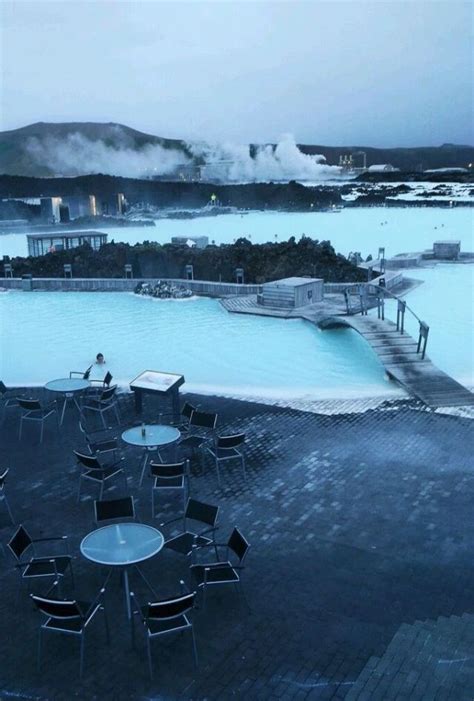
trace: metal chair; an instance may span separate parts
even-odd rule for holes
[[[115,460],[117,460],[117,455],[119,448],[118,437],[105,434],[104,429],[92,430],[87,427],[83,418],[79,422],[79,430],[83,433],[89,451],[91,455],[100,455],[105,453],[112,452]]]
[[[19,440],[21,440],[22,433],[23,421],[31,421],[40,422],[41,426],[40,435],[40,444],[43,440],[44,426],[46,419],[55,414],[57,419],[58,431],[60,426],[56,400],[46,405],[42,405],[40,401],[35,399],[26,399],[18,398],[18,404],[24,412],[20,418]]]
[[[239,449],[245,444],[245,433],[239,433],[234,435],[218,436],[213,444],[207,444],[203,447],[214,459],[217,472],[218,483],[221,487],[220,474],[220,463],[225,461],[238,459],[241,463],[244,477],[246,481],[245,456]]]
[[[155,497],[159,492],[166,493],[175,490],[183,491],[183,511],[185,507],[189,492],[189,460],[184,460],[180,462],[170,464],[150,462],[150,475],[153,479],[152,490],[152,518],[155,518]]]
[[[185,402],[181,409],[180,414],[180,418],[178,422],[174,420],[175,415],[172,413],[159,413],[158,423],[162,423],[162,419],[165,417],[172,417],[171,421],[167,421],[167,424],[177,427],[182,433],[188,431],[191,417],[193,412],[198,408],[188,402]]]
[[[217,561],[209,563],[195,563],[190,566],[191,575],[195,582],[197,587],[202,587],[203,591],[204,607],[206,603],[207,586],[221,586],[229,584],[233,584],[238,592],[241,599],[245,601],[247,608],[249,608],[241,587],[241,577],[240,573],[244,568],[243,563],[250,547],[249,543],[236,526],[232,532],[226,544],[211,544],[217,553],[217,547],[222,547],[226,548],[226,556],[222,559],[216,556]],[[195,544],[193,547],[193,556],[201,549],[211,546]],[[238,564],[233,564],[230,558],[232,552],[238,560]]]
[[[189,448],[192,455],[200,451],[204,444],[208,441],[213,438],[217,422],[218,417],[217,413],[203,412],[196,410],[192,412],[189,422],[188,429],[189,435],[181,439],[179,443],[180,448]],[[201,463],[202,461],[202,451],[201,453]]]
[[[141,606],[132,591],[130,595],[133,610],[132,623],[132,641],[134,646],[134,616],[138,615],[143,625],[146,638],[148,663],[149,667],[150,678],[153,679],[153,669],[151,651],[151,640],[158,637],[175,633],[182,633],[186,631],[190,631],[192,638],[195,666],[198,667],[198,656],[192,621],[189,617],[189,613],[195,606],[196,592],[184,593],[179,596],[154,602],[150,602],[145,606]],[[182,589],[184,591],[184,582],[180,581]]]
[[[82,413],[86,410],[99,413],[104,427],[106,429],[106,424],[104,414],[109,410],[113,409],[118,423],[120,424],[120,416],[118,410],[118,401],[116,395],[117,386],[115,385],[103,390],[95,397],[86,397],[82,406]]]
[[[101,390],[109,388],[112,380],[113,378],[112,374],[108,371],[107,372],[103,379],[90,379],[91,385],[95,384],[99,386],[95,389],[92,385],[92,390],[97,389]]]
[[[6,496],[5,487],[6,479],[10,468],[6,468],[0,475],[0,500],[5,504],[11,523],[14,525],[15,522],[12,513]]]
[[[18,407],[18,397],[16,391],[12,388],[8,388],[0,379],[0,400],[2,403],[2,423],[5,418],[7,409],[14,407]]]
[[[80,500],[82,484],[82,480],[89,480],[100,485],[100,490],[99,499],[102,499],[104,487],[105,483],[122,472],[125,482],[125,487],[127,487],[127,477],[123,465],[124,457],[113,463],[104,464],[100,462],[98,457],[94,455],[85,454],[78,451],[74,450],[74,454],[83,470],[80,477],[77,501]]]
[[[219,512],[219,507],[202,502],[189,498],[182,518],[183,524],[183,531],[179,534],[164,541],[164,547],[187,556],[191,555],[193,549],[193,545],[213,545],[215,541],[215,532],[218,528],[217,524]],[[188,529],[188,520],[190,520],[207,526],[207,528],[195,531]],[[181,516],[161,523],[160,526],[162,527],[181,520]],[[216,557],[219,556],[216,549]]]
[[[91,364],[84,372],[78,371],[70,371],[69,375],[69,379],[70,378],[78,377],[88,381],[90,378],[90,374],[93,366]]]
[[[35,552],[35,545],[39,543],[54,542],[61,542],[65,544],[67,550],[67,536],[33,539],[21,524],[7,545],[16,560],[16,567],[19,573],[21,582],[28,584],[31,579],[48,577],[60,581],[58,578],[63,578],[67,570],[69,570],[73,589],[74,587],[74,579],[70,554],[60,555],[37,556]],[[25,555],[31,547],[31,557],[25,560]]]
[[[94,514],[96,526],[105,521],[119,520],[122,521],[129,518],[136,520],[135,506],[133,496],[126,496],[128,497],[110,500],[94,500]]]
[[[75,599],[69,600],[64,600],[48,597],[43,597],[31,594],[31,598],[37,608],[46,618],[44,622],[39,629],[37,660],[37,668],[39,672],[41,667],[42,637],[42,631],[76,636],[80,638],[80,679],[83,675],[85,635],[91,622],[99,611],[103,612],[106,634],[108,644],[110,640],[109,628],[103,600],[105,590],[103,587],[96,598],[91,602],[79,601]],[[58,583],[54,582],[53,588]]]

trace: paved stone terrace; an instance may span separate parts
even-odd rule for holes
[[[225,540],[234,524],[239,526],[252,544],[244,579],[252,614],[241,608],[233,590],[209,593],[207,608],[194,616],[201,667],[195,673],[189,639],[178,637],[154,643],[155,681],[149,682],[143,639],[137,634],[137,648],[133,652],[118,579],[113,577],[106,595],[113,639],[108,647],[100,619],[91,628],[86,645],[84,682],[78,679],[78,642],[52,635],[45,645],[42,672],[35,671],[38,617],[24,591],[16,607],[17,577],[8,554],[0,555],[0,611],[3,631],[0,637],[0,698],[144,700],[279,699],[382,699],[450,699],[472,701],[474,687],[473,620],[474,606],[474,541],[472,510],[474,501],[473,442],[472,421],[466,418],[435,414],[408,400],[355,414],[326,415],[210,397],[190,397],[204,408],[218,410],[220,428],[244,430],[248,433],[248,481],[245,485],[237,465],[223,472],[223,490],[219,489],[211,463],[202,475],[195,465],[191,495],[221,505],[220,540]],[[1,430],[2,465],[11,467],[7,489],[13,514],[35,535],[69,534],[79,598],[95,594],[104,574],[80,556],[78,543],[92,528],[92,490],[79,505],[75,502],[78,474],[70,451],[83,445],[73,409],[68,411],[60,439],[53,424],[40,448],[34,427],[25,427],[25,441],[17,442],[18,418],[11,410]],[[163,597],[175,592],[180,578],[188,579],[186,561],[173,553],[161,553],[142,568]],[[138,455],[130,449],[125,452],[141,521],[150,522],[150,485],[138,489]],[[130,425],[135,419],[130,397],[121,397],[123,425]],[[13,530],[0,503],[0,539],[5,544]],[[132,588],[145,599],[143,584],[132,575]],[[163,520],[175,513],[172,499],[163,506]],[[123,494],[121,481],[106,493],[111,497]],[[157,408],[150,402],[146,408],[148,421],[156,417]]]

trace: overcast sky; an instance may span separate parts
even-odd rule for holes
[[[438,145],[444,142],[473,143],[472,3],[434,0],[346,1],[237,2],[222,0],[211,2],[127,2],[101,0],[48,2],[15,0],[1,3],[1,129],[11,129],[38,121],[115,121],[162,136],[248,142],[275,141],[282,133],[291,132],[300,143],[389,146]]]

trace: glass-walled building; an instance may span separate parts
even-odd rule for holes
[[[36,257],[53,252],[71,249],[86,244],[90,245],[95,250],[99,250],[101,246],[107,243],[107,234],[94,231],[79,231],[81,232],[60,233],[53,232],[45,233],[31,234],[27,235],[28,251],[28,255]]]

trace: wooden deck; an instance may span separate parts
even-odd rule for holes
[[[311,305],[290,311],[265,308],[258,306],[255,296],[237,297],[221,300],[222,304],[229,312],[277,317],[282,318],[302,318],[323,329],[341,326],[352,328],[364,337],[378,357],[389,376],[398,382],[408,394],[417,398],[430,408],[447,407],[474,406],[474,394],[434,365],[426,355],[424,359],[417,352],[417,343],[406,331],[402,336],[393,321],[377,319],[377,316],[347,315],[339,294],[326,297],[322,303]]]

